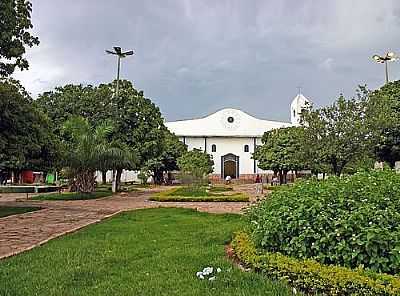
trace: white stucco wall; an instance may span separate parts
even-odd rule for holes
[[[189,150],[193,150],[195,148],[200,149],[212,155],[214,162],[214,174],[221,174],[221,157],[227,154],[231,153],[239,157],[239,174],[254,174],[254,161],[252,158],[252,154],[254,151],[254,138],[238,137],[237,138],[231,137],[207,137],[206,139],[203,137],[181,137],[180,139],[185,142]],[[261,145],[261,138],[256,138],[256,145]],[[249,152],[244,152],[245,145],[249,145]],[[216,144],[216,152],[212,152],[212,145]],[[256,173],[264,172],[257,167],[256,166]],[[207,145],[205,148],[205,141]]]

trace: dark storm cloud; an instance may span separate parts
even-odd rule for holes
[[[66,83],[93,83],[108,82],[115,77],[116,60],[104,53],[104,49],[117,45],[135,50],[136,55],[123,61],[122,77],[133,81],[137,88],[141,89],[158,104],[168,120],[201,116],[224,107],[235,107],[259,117],[280,120],[289,120],[288,105],[297,92],[297,87],[301,86],[304,94],[320,106],[330,103],[341,93],[352,96],[357,85],[367,83],[370,88],[378,87],[384,79],[382,66],[372,62],[370,56],[375,53],[383,53],[388,49],[399,52],[398,38],[400,27],[400,4],[395,0],[380,1],[378,8],[375,0],[341,1],[198,1],[192,0],[159,1],[51,0],[33,0],[33,20],[35,31],[41,39],[40,46],[29,51],[30,71],[15,74],[34,95],[38,93]],[[398,64],[390,64],[391,79],[400,79]]]

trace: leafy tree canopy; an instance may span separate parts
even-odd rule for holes
[[[275,172],[279,172],[284,177],[289,170],[296,170],[305,169],[307,165],[304,160],[302,142],[304,130],[302,127],[287,127],[289,128],[273,129],[263,134],[262,141],[263,145],[257,147],[253,157],[254,159],[258,160],[258,166],[265,170],[272,170]]]
[[[379,89],[368,93],[367,112],[367,117],[369,121],[370,129],[375,132],[378,137],[375,147],[375,154],[379,160],[388,162],[391,167],[394,167],[395,162],[400,160],[400,81],[396,81],[387,84]]]
[[[129,147],[131,151],[137,154],[138,160],[135,166],[129,169],[139,169],[146,164],[147,161],[160,157],[163,152],[163,147],[162,143],[165,129],[159,108],[149,99],[144,97],[143,92],[135,89],[130,81],[125,80],[121,80],[119,86],[119,98],[114,96],[116,81],[108,84],[102,84],[98,86],[68,85],[56,88],[55,91],[47,92],[39,96],[37,102],[46,112],[56,125],[59,135],[65,121],[72,116],[81,116],[87,119],[91,125],[95,126],[105,120],[111,121],[114,128],[111,138]]]
[[[308,150],[306,154],[311,157],[313,162],[317,164],[324,164],[329,165],[331,171],[337,175],[340,175],[345,166],[366,151],[372,145],[368,137],[370,133],[365,114],[365,100],[357,100],[355,99],[347,100],[341,95],[336,102],[330,106],[314,110],[305,111],[303,115],[303,124],[305,128],[304,139],[304,147]]]
[[[177,159],[183,155],[187,150],[187,146],[179,140],[177,136],[165,129],[163,139],[161,143],[162,147],[162,153],[155,158],[149,159],[143,169],[146,171],[151,171],[153,175],[154,179],[156,183],[162,183],[163,172],[178,170]]]
[[[31,169],[41,169],[46,170],[54,165],[59,151],[59,144],[51,129],[51,124],[46,115],[36,108],[33,102],[25,90],[17,81],[10,79],[2,79],[0,82],[0,169],[10,170]]]
[[[31,47],[39,44],[39,39],[31,35],[29,31],[33,26],[31,20],[32,5],[29,1],[21,0],[0,0],[0,51],[0,76],[6,76],[11,75],[17,66],[20,70],[28,69],[29,65],[27,60],[24,57],[26,45],[27,46]]]
[[[177,160],[177,164],[180,170],[184,173],[192,175],[197,178],[203,178],[204,176],[213,172],[213,168],[214,162],[209,154],[198,149],[194,149],[185,153]]]

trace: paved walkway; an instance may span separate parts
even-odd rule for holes
[[[92,200],[70,201],[38,201],[26,200],[26,194],[4,194],[0,199],[0,206],[37,206],[44,209],[23,214],[0,218],[0,259],[14,255],[42,244],[54,238],[77,230],[123,211],[138,209],[161,207],[174,207],[191,208],[201,211],[213,213],[240,213],[242,209],[246,207],[248,203],[238,202],[155,202],[148,200],[149,196],[160,189],[153,189],[134,192],[124,195],[122,194],[107,198]]]

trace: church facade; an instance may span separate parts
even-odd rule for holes
[[[290,107],[291,123],[266,120],[256,118],[238,109],[226,108],[202,118],[169,122],[166,123],[167,128],[176,135],[178,136],[181,141],[187,145],[189,150],[195,149],[199,149],[210,154],[214,161],[214,170],[211,178],[215,180],[225,179],[228,175],[233,179],[254,179],[255,175],[268,173],[258,167],[257,161],[253,160],[252,156],[257,146],[262,144],[261,139],[265,132],[273,129],[298,125],[300,117],[301,110],[311,102],[300,93],[294,99]]]

